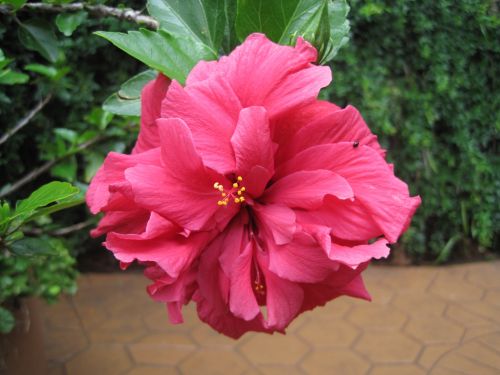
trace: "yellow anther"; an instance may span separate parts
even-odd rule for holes
[[[238,182],[237,184],[236,182],[232,184],[233,188],[238,188],[239,184],[238,186]]]
[[[219,187],[219,183],[217,182],[215,182],[213,186],[215,188],[213,189],[218,189]]]
[[[234,201],[236,203],[240,203],[240,198],[235,198]]]
[[[246,192],[246,188],[245,187],[241,187],[240,191],[244,192],[245,190]]]
[[[221,206],[225,203],[223,201],[219,201],[216,203],[220,206]]]
[[[241,182],[243,180],[242,176],[238,176],[237,179],[237,181]]]
[[[219,185],[217,189],[221,192],[223,192],[224,188],[222,185]]]
[[[242,194],[241,190],[240,190],[236,193],[240,196],[242,195]]]
[[[222,197],[226,197],[227,194],[223,192],[221,193]]]
[[[245,201],[245,199],[242,195],[239,199],[240,201],[240,203]]]

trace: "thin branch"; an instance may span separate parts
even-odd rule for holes
[[[144,15],[139,11],[128,8],[119,9],[103,5],[91,5],[84,2],[65,4],[35,3],[31,3],[27,2],[20,10],[31,10],[57,13],[74,12],[84,10],[97,17],[104,17],[109,16],[133,22],[155,30],[159,28],[158,22],[152,17]],[[4,13],[8,12],[12,9],[7,6],[0,6],[0,12]]]
[[[53,95],[49,94],[41,101],[24,117],[12,128],[5,133],[0,139],[0,146],[4,143],[13,135],[20,130],[29,123],[29,122],[37,113],[41,111],[50,100]]]
[[[61,156],[53,160],[47,162],[41,166],[33,170],[11,185],[9,188],[2,192],[0,192],[0,199],[8,195],[17,190],[29,182],[35,179],[39,176],[47,171],[59,162],[86,149],[94,144],[103,140],[109,138],[109,136],[98,136],[80,145],[76,148]]]

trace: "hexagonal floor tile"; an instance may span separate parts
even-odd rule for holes
[[[240,352],[251,362],[258,365],[293,365],[299,362],[304,355],[309,349],[305,344],[296,337],[292,335],[283,335],[275,334],[271,336],[262,334],[253,336],[239,347]]]
[[[180,365],[181,373],[186,374],[219,375],[224,374],[238,375],[250,370],[250,368],[246,361],[239,355],[232,351],[203,348],[197,351]]]
[[[446,301],[439,297],[422,292],[417,293],[412,293],[402,294],[395,297],[391,304],[406,313],[414,317],[421,318],[427,317],[431,318],[434,316],[441,316],[447,306]]]
[[[411,320],[404,330],[413,337],[426,344],[452,343],[457,343],[460,341],[465,329],[449,320],[441,317],[434,317],[431,319],[415,319]]]
[[[123,347],[117,344],[94,344],[88,349],[77,355],[66,363],[67,372],[72,375],[104,374],[108,375],[121,374],[132,366],[131,362]]]
[[[376,331],[372,331],[370,332],[365,332],[359,341],[355,345],[355,349],[366,356],[374,363],[397,363],[412,362],[417,356],[422,345],[399,332],[388,331],[383,333]]]
[[[368,305],[354,307],[347,316],[347,320],[359,327],[365,330],[398,330],[404,324],[407,319],[406,315],[391,306],[387,306],[374,304],[366,304]]]
[[[312,352],[305,358],[301,364],[301,366],[307,374],[365,374],[369,367],[369,363],[360,356],[352,351],[343,349],[333,350],[320,350]]]
[[[411,365],[377,365],[371,370],[370,375],[425,375],[425,371],[420,368],[416,365]]]
[[[298,330],[298,335],[308,342],[312,347],[319,348],[325,347],[330,348],[340,347],[347,348],[352,344],[361,331],[344,320],[328,321],[326,324],[321,318],[309,321]]]
[[[183,335],[171,333],[157,333],[155,334],[150,334],[136,342],[128,345],[129,350],[135,362],[139,364],[158,365],[175,365],[188,356],[196,350],[196,346],[187,335]]]

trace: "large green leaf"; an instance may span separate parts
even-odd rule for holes
[[[320,61],[325,62],[332,58],[345,42],[349,27],[346,17],[349,9],[345,0],[238,0],[236,23],[236,30],[238,37],[241,41],[254,32],[261,32],[274,41],[281,44],[293,44],[300,35],[315,45],[319,52]]]
[[[79,12],[71,13],[63,13],[59,14],[56,18],[56,25],[60,31],[66,36],[71,36],[78,26],[84,22],[87,18],[87,14],[84,10]]]
[[[20,201],[16,208],[14,216],[24,216],[32,212],[38,208],[47,206],[49,204],[66,199],[78,193],[79,189],[66,182],[55,181],[44,185],[33,192],[27,199]]]
[[[13,71],[10,69],[6,69],[1,71],[0,72],[0,84],[9,85],[21,84],[25,83],[29,80],[29,76],[23,73]]]
[[[140,99],[142,89],[147,83],[155,78],[157,74],[155,71],[147,70],[131,78],[121,85],[120,90],[107,98],[103,104],[103,109],[108,112],[125,116],[140,116],[140,110],[141,106]]]
[[[54,253],[55,250],[51,243],[49,238],[45,237],[37,238],[30,237],[26,237],[9,245],[9,249],[15,254],[19,256],[24,256],[45,255],[49,254]]]
[[[44,20],[38,19],[33,19],[19,24],[18,35],[21,42],[26,48],[39,52],[42,56],[51,62],[56,62],[59,55],[58,43],[51,25]]]
[[[183,84],[187,76],[190,71],[197,62],[201,60],[211,60],[218,57],[206,45],[188,36],[174,36],[162,30],[155,32],[141,28],[139,31],[130,31],[127,33],[99,31],[96,34],[106,39],[122,50],[154,69],[162,72],[169,77],[178,81]]]
[[[216,55],[221,44],[226,23],[225,14],[225,2],[228,0],[149,0],[147,6],[150,15],[159,21],[161,28],[172,34],[191,37],[210,47]]]

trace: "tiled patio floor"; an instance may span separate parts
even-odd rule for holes
[[[270,374],[342,374],[404,375],[408,374],[471,375],[500,374],[500,262],[442,267],[395,268],[372,266],[366,273],[366,283],[374,299],[372,303],[344,298],[332,302],[325,307],[303,315],[293,323],[286,336],[280,335],[247,334],[237,341],[219,335],[198,320],[192,306],[185,311],[187,323],[179,326],[169,325],[164,307],[151,301],[144,291],[146,280],[142,275],[127,272],[120,274],[86,274],[80,278],[78,295],[63,299],[60,303],[45,309],[46,355],[50,362],[50,374],[88,374],[92,375],[133,374],[143,375],[156,374]]]

